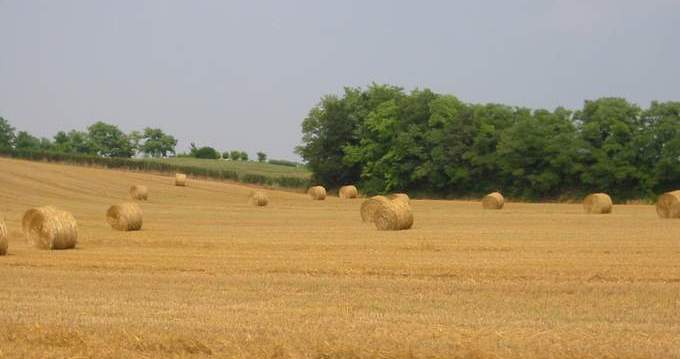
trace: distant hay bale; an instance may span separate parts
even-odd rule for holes
[[[126,202],[120,204],[111,206],[106,213],[106,217],[107,221],[111,226],[113,228],[120,231],[136,231],[141,229],[143,224],[143,214],[142,210],[138,204],[131,202]]]
[[[348,185],[340,187],[339,192],[339,197],[342,199],[354,199],[358,197],[358,192],[357,188],[353,185]]]
[[[370,198],[366,200],[362,203],[360,211],[361,217],[363,222],[368,222],[372,223],[373,221],[374,215],[377,209],[383,206],[385,206],[391,201],[386,197],[378,195]]]
[[[129,190],[130,195],[132,199],[137,200],[148,200],[148,189],[146,186],[142,185],[132,185]]]
[[[308,195],[314,200],[324,200],[326,197],[326,190],[324,187],[320,186],[313,186],[308,189]]]
[[[409,229],[412,227],[414,220],[410,205],[403,197],[386,202],[381,203],[381,205],[377,207],[373,215],[373,222],[378,230],[385,231],[389,230],[392,231]]]
[[[405,193],[395,193],[387,196],[387,198],[391,200],[398,199],[405,200],[408,204],[410,201],[410,197]]]
[[[268,206],[267,205],[269,201],[268,197],[264,192],[258,191],[256,191],[250,194],[250,203],[255,206],[260,207]]]
[[[3,219],[0,219],[0,256],[3,256],[7,254],[8,244],[8,232],[5,223]]]
[[[656,209],[657,213],[660,218],[680,218],[680,190],[665,193],[658,198],[656,205]]]
[[[70,249],[76,247],[78,239],[78,232],[77,223],[74,217],[69,213],[47,205],[46,207],[34,208],[25,212],[22,221],[22,226],[25,237],[30,244],[41,249]]]
[[[175,186],[186,186],[186,183],[187,177],[185,174],[177,173],[175,176]]]
[[[613,203],[611,198],[608,194],[604,193],[594,193],[585,197],[583,204],[584,209],[586,213],[591,214],[608,214],[612,212],[613,207]]]
[[[504,205],[504,198],[501,193],[497,192],[493,192],[485,196],[482,200],[482,205],[484,209],[502,209]]]

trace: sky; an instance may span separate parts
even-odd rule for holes
[[[111,122],[127,132],[148,127],[161,128],[179,139],[178,151],[187,151],[190,142],[226,150],[264,151],[271,158],[298,160],[293,150],[301,141],[301,121],[324,94],[340,94],[344,86],[365,87],[373,82],[399,85],[407,90],[428,88],[473,103],[493,102],[535,108],[580,108],[585,100],[608,96],[623,97],[646,108],[652,100],[680,100],[680,0],[481,0],[477,1],[347,0],[339,1],[299,0],[220,1],[68,0],[54,1],[0,0],[0,115],[18,129],[50,138],[60,130],[83,129],[97,121]]]

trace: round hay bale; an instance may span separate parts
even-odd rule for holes
[[[250,194],[250,203],[255,206],[260,207],[268,206],[267,205],[269,201],[268,197],[264,192],[258,191],[256,191]]]
[[[138,204],[130,202],[126,202],[120,204],[111,206],[107,211],[106,216],[107,221],[111,226],[113,228],[120,231],[134,231],[142,229],[143,219],[143,214],[142,210]]]
[[[3,256],[7,254],[8,244],[8,232],[5,223],[1,218],[0,220],[0,256]]]
[[[185,174],[177,173],[175,176],[175,186],[186,186],[187,182],[186,184],[187,177]]]
[[[386,231],[387,230],[404,230],[409,229],[412,227],[414,220],[410,205],[402,199],[396,199],[380,205],[376,209],[373,215],[373,222],[378,230]]]
[[[339,197],[342,199],[353,199],[358,198],[358,191],[355,185],[347,185],[345,186],[340,187],[339,192]]]
[[[680,190],[665,193],[658,198],[656,205],[656,209],[657,213],[660,218],[680,218]]]
[[[378,195],[370,198],[366,200],[362,203],[360,211],[361,217],[363,222],[368,222],[373,223],[373,218],[375,213],[377,209],[389,203],[391,201],[386,197]]]
[[[503,208],[504,204],[504,198],[501,193],[497,192],[493,192],[485,196],[482,200],[482,205],[484,209],[497,209],[499,210]]]
[[[324,200],[326,197],[326,189],[322,186],[313,186],[308,189],[308,194],[312,200]]]
[[[74,217],[68,212],[60,210],[50,206],[35,208],[27,210],[22,219],[22,226],[24,234],[29,244],[41,249],[70,249],[76,247],[78,239],[78,232],[77,223]]]
[[[583,204],[584,209],[586,213],[591,214],[608,214],[612,212],[613,207],[613,203],[610,196],[605,193],[594,193],[585,197]]]
[[[410,197],[405,193],[395,193],[387,196],[388,199],[393,200],[397,199],[401,200],[405,200],[408,204],[410,201]]]
[[[133,200],[148,200],[148,189],[146,186],[142,185],[132,185],[129,190],[130,195]]]

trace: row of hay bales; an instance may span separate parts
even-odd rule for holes
[[[40,249],[70,249],[76,247],[78,240],[78,228],[77,221],[71,213],[51,206],[45,206],[27,210],[22,217],[22,229],[28,243]],[[138,203],[126,202],[109,207],[106,213],[106,220],[111,227],[120,231],[133,231],[142,229],[143,219],[143,213]]]
[[[46,206],[27,210],[22,219],[22,228],[27,241],[39,249],[74,249],[78,241],[78,228],[76,220],[71,213],[50,206]],[[363,201],[360,211],[362,222],[373,223],[378,230],[404,230],[412,228],[414,221],[409,195],[402,193],[398,193],[387,196],[375,196]],[[122,231],[130,231],[141,230],[143,223],[143,211],[137,203],[126,202],[109,207],[106,213],[106,220],[112,228]],[[656,205],[657,215],[662,218],[680,218],[680,190],[666,193],[660,196]],[[585,198],[583,204],[586,213],[612,213],[613,203],[610,196],[604,193],[594,193]],[[481,200],[484,209],[502,209],[505,201],[501,193],[495,192],[487,195]],[[141,185],[132,185],[129,190],[131,198],[135,200],[148,200],[148,187]],[[253,191],[249,196],[249,201],[255,206],[262,207],[270,203],[267,195],[260,191]],[[8,247],[8,233],[4,221],[0,219],[0,255],[6,255]],[[339,198],[358,198],[359,194],[356,186],[342,186],[339,192]],[[326,189],[321,186],[313,186],[307,192],[313,200],[323,200],[326,196]],[[175,179],[175,186],[186,186],[186,176],[178,174]]]
[[[680,218],[680,189],[662,194],[658,199],[656,203],[656,212],[660,218]],[[585,197],[583,204],[584,211],[589,214],[608,214],[613,212],[613,202],[610,196],[605,193],[594,193]],[[504,197],[498,192],[487,194],[482,200],[483,209],[502,209],[504,205]]]
[[[71,213],[52,206],[45,206],[28,209],[22,217],[22,229],[25,239],[30,245],[40,249],[54,250],[75,248],[78,242],[78,225],[76,219]],[[106,220],[112,228],[121,231],[132,231],[141,230],[143,223],[143,213],[141,208],[137,203],[125,202],[110,207],[106,212]],[[8,248],[8,232],[4,221],[0,219],[0,255],[6,255]],[[133,199],[144,200],[148,199],[148,190],[145,186],[135,185],[130,188],[130,194]]]
[[[27,242],[37,248],[54,250],[75,248],[78,242],[78,228],[77,221],[71,213],[49,206],[28,209],[22,218],[22,229]],[[143,211],[137,203],[131,202],[124,202],[109,207],[106,213],[106,221],[113,229],[121,231],[136,231],[141,230],[143,223]],[[136,184],[129,188],[130,197],[134,200],[145,201],[149,198],[148,187]],[[8,247],[8,233],[4,221],[0,219],[0,255],[6,255]],[[257,191],[251,194],[250,199],[255,206],[266,206],[269,198],[262,192]],[[175,186],[186,186],[186,175],[176,174],[175,179]]]

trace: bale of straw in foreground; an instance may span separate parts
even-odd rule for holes
[[[70,249],[76,247],[78,239],[78,232],[77,223],[74,217],[69,213],[50,206],[34,208],[25,212],[22,221],[22,225],[23,231],[28,242],[35,247],[42,249]]]
[[[501,193],[497,192],[493,192],[485,196],[482,200],[482,205],[484,209],[502,209],[504,205],[504,198]]]
[[[583,202],[583,206],[586,213],[593,214],[607,214],[612,212],[613,207],[613,203],[610,196],[605,193],[594,193],[587,196],[586,197]]]
[[[378,230],[405,230],[411,228],[414,220],[410,205],[404,199],[396,199],[385,203],[381,203],[381,205],[377,207],[373,216],[373,222]]]
[[[657,213],[660,218],[680,218],[680,190],[665,193],[658,198],[656,205],[656,209]]]
[[[395,193],[387,196],[388,199],[393,200],[398,199],[405,200],[407,203],[410,202],[410,197],[405,193]]]
[[[146,186],[142,185],[132,185],[129,190],[130,197],[134,200],[148,200],[148,189]]]
[[[120,204],[111,206],[107,211],[106,216],[107,221],[114,229],[122,231],[134,231],[142,229],[143,219],[143,212],[138,204],[130,202],[126,202]]]
[[[8,234],[6,226],[3,220],[4,219],[0,219],[0,256],[6,255],[7,254],[8,244]]]
[[[177,173],[175,177],[175,186],[186,186],[186,183],[187,177],[185,174]]]
[[[264,192],[258,191],[256,191],[250,194],[250,203],[255,206],[260,207],[268,206],[267,205],[269,201],[268,197]]]
[[[378,208],[385,206],[391,201],[386,197],[378,195],[370,198],[366,200],[362,203],[360,211],[361,217],[363,222],[373,222],[374,215]]]
[[[312,200],[324,200],[326,197],[326,190],[324,187],[320,186],[313,186],[308,189],[308,193]]]
[[[358,192],[357,188],[353,185],[348,185],[340,187],[339,192],[339,197],[342,199],[353,199],[358,197]]]

